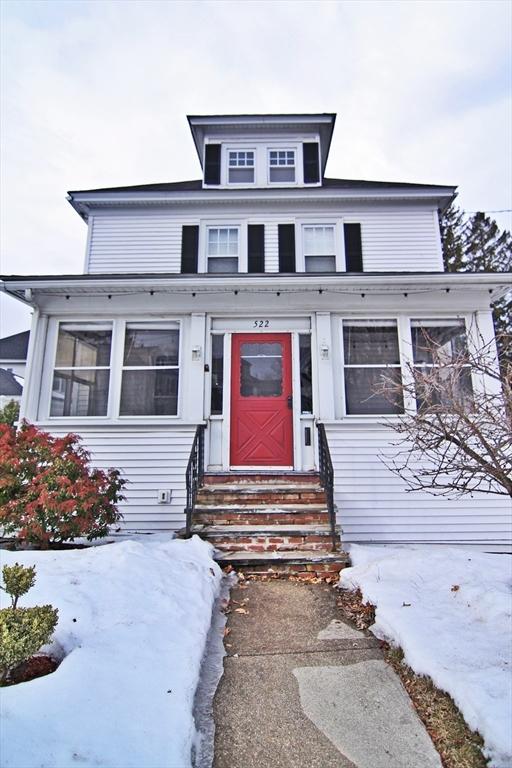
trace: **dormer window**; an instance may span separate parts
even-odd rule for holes
[[[209,227],[207,230],[207,273],[237,273],[239,260],[239,227]]]
[[[294,183],[296,179],[296,153],[294,149],[273,149],[269,151],[269,181],[272,183]]]
[[[230,150],[228,153],[228,183],[238,183],[249,184],[254,183],[255,163],[255,154],[254,150]]]

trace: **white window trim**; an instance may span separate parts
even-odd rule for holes
[[[250,187],[255,186],[257,181],[258,161],[258,154],[257,147],[253,146],[238,146],[226,145],[224,152],[224,160],[221,164],[221,183],[229,187],[237,188]],[[252,168],[253,172],[253,182],[245,181],[238,182],[229,180],[229,157],[231,152],[253,152],[254,159]],[[242,166],[247,169],[252,166]]]
[[[198,255],[198,273],[211,274],[216,273],[208,273],[208,232],[210,229],[235,228],[238,230],[238,273],[217,273],[218,277],[227,276],[233,274],[247,273],[248,267],[247,244],[247,221],[238,220],[210,219],[200,221]]]
[[[447,312],[436,314],[435,318],[428,318],[423,314],[417,313],[411,314],[407,313],[393,314],[372,312],[371,316],[355,314],[338,315],[337,330],[337,344],[341,369],[341,375],[338,382],[334,381],[336,402],[341,403],[340,416],[336,421],[343,420],[358,422],[377,422],[398,420],[403,414],[416,413],[416,402],[414,397],[408,395],[404,396],[404,411],[400,414],[347,414],[346,409],[344,346],[343,337],[343,321],[395,321],[397,325],[400,366],[381,366],[385,367],[400,367],[404,384],[409,383],[412,375],[411,368],[414,367],[411,327],[411,322],[416,321],[434,319],[440,322],[457,320],[464,324],[468,346],[471,344],[471,314]],[[474,371],[472,377],[472,383],[475,388]],[[372,365],[366,367],[377,367]]]
[[[184,327],[183,319],[175,316],[147,318],[138,316],[123,318],[108,316],[99,321],[93,317],[74,317],[55,317],[50,319],[48,333],[48,341],[41,381],[39,416],[38,421],[56,426],[60,424],[67,426],[71,423],[83,426],[99,424],[123,424],[147,422],[152,423],[183,422],[182,384],[184,375],[183,360]],[[112,336],[109,389],[107,412],[106,416],[50,416],[53,375],[55,367],[59,328],[60,324],[112,324]],[[177,415],[130,415],[120,416],[120,403],[124,350],[125,329],[127,324],[134,325],[138,324],[150,327],[175,326],[179,333],[178,366],[178,382]]]
[[[335,272],[345,272],[345,255],[344,244],[343,221],[327,218],[317,217],[313,219],[300,219],[296,221],[295,233],[296,251],[296,271],[305,273],[304,232],[305,227],[323,226],[322,227],[330,226],[334,227],[335,261]]]
[[[282,146],[274,145],[268,145],[266,153],[267,183],[270,187],[291,186],[296,186],[300,183],[303,183],[303,179],[301,178],[299,183],[299,168],[302,168],[302,149],[300,153],[300,161],[299,158],[299,146],[292,144],[287,144]],[[295,172],[293,181],[272,181],[270,178],[270,172],[271,168],[270,163],[270,156],[271,152],[278,152],[281,151],[294,151],[294,165],[271,166],[275,168],[284,168],[288,169],[293,167]],[[301,171],[300,176],[302,177],[303,173]]]

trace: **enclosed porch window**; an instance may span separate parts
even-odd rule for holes
[[[120,416],[156,416],[161,415],[165,416],[176,415],[178,410],[179,357],[179,329],[176,323],[170,324],[127,324],[125,334],[121,391]]]
[[[401,382],[400,355],[396,320],[344,320],[343,324],[344,376],[346,411],[347,415],[383,415],[403,413],[403,398],[392,401],[379,391],[386,377]]]
[[[60,323],[58,333],[56,358],[53,376],[50,412],[50,416],[107,416],[109,391],[112,338],[112,324],[91,323],[85,324]]]

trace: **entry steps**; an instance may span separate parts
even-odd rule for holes
[[[317,473],[226,473],[205,475],[204,484],[198,491],[191,532],[211,542],[215,549],[215,558],[222,567],[229,565],[246,573],[267,573],[316,575],[324,577],[338,573],[348,562],[348,557],[341,549],[338,526],[334,551],[325,491]]]

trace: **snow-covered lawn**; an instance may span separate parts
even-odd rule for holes
[[[512,762],[512,557],[504,554],[486,554],[453,548],[373,547],[354,545],[350,550],[353,567],[342,571],[340,587],[352,589],[360,588],[363,598],[376,606],[376,620],[371,629],[376,636],[402,648],[407,662],[418,674],[430,676],[437,687],[450,693],[471,728],[480,732],[485,742],[486,755],[491,758],[491,766],[510,768]]]
[[[74,766],[110,768],[189,768],[195,735],[192,707],[214,600],[219,591],[221,571],[211,558],[211,547],[196,537],[188,541],[171,541],[168,537],[148,536],[143,539],[71,551],[0,553],[2,564],[37,565],[37,584],[20,602],[21,606],[50,603],[60,610],[54,645],[66,655],[62,663],[53,674],[1,690],[1,768],[70,768]]]

